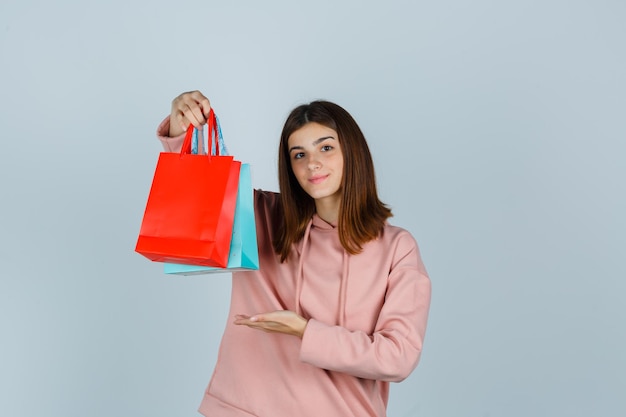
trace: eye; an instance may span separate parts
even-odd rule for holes
[[[300,159],[304,157],[304,153],[302,152],[296,152],[298,153],[294,153],[292,157],[294,158],[292,159]]]
[[[323,151],[321,152],[326,152],[332,150],[333,148],[333,146],[329,145],[325,145],[323,146],[322,146],[321,150]]]

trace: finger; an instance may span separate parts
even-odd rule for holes
[[[235,319],[233,323],[237,325],[245,325],[250,327],[251,326],[255,325],[256,323],[250,321],[250,316],[239,314],[235,316]]]
[[[208,119],[210,113],[211,107],[209,99],[204,96],[200,93],[198,91],[199,97],[197,97],[197,102],[201,110],[205,120],[209,120]]]
[[[203,123],[205,123],[210,113],[211,107],[209,99],[202,94],[201,92],[196,90],[188,93],[186,93],[180,96],[182,102],[186,104],[194,113],[197,120],[203,120]]]
[[[176,117],[176,121],[183,131],[183,132],[186,131],[190,123],[190,121],[186,118],[182,112],[178,112],[175,116]]]
[[[201,109],[197,103],[193,101],[189,101],[181,103],[177,106],[178,112],[182,114],[186,118],[188,122],[192,124],[198,128],[202,126],[206,121]]]
[[[203,94],[198,91],[194,91],[184,93],[175,98],[172,103],[172,116],[175,116],[179,124],[185,131],[191,122],[198,129],[199,128],[206,123],[208,115],[210,111],[210,102]]]
[[[181,105],[177,105],[175,109],[172,110],[171,117],[171,121],[172,127],[176,123],[184,133],[187,129],[190,124],[194,124],[196,127],[201,125],[198,121],[193,119],[193,114],[189,111],[188,107],[184,109]],[[186,115],[192,115],[189,117]]]

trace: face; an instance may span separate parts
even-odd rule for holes
[[[343,174],[343,157],[338,136],[336,131],[320,124],[311,122],[291,134],[288,140],[289,155],[292,169],[298,182],[305,192],[316,201],[316,205],[322,202],[331,203],[338,205],[341,199],[341,185]]]

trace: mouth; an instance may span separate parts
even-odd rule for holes
[[[318,184],[323,182],[329,175],[323,175],[319,176],[315,176],[308,179],[309,182],[313,184]]]

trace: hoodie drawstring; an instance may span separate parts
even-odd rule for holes
[[[302,311],[300,303],[302,289],[303,283],[303,273],[304,253],[309,240],[310,230],[312,226],[312,219],[308,224],[305,230],[303,241],[302,248],[300,252],[300,258],[298,264],[296,275],[296,290],[295,299],[296,313],[302,317]]]
[[[346,317],[347,291],[347,285],[349,273],[349,264],[350,256],[344,248],[343,251],[343,262],[339,293],[339,303],[337,317],[337,322],[339,326],[345,327]],[[302,247],[300,253],[300,257],[296,273],[296,290],[295,299],[296,313],[302,316],[302,310],[300,301],[303,287],[304,276],[303,268],[304,266],[305,252],[309,243],[310,233],[313,221],[311,219],[306,228],[303,238]]]
[[[347,293],[347,286],[349,270],[349,264],[350,256],[344,248],[343,253],[343,272],[341,277],[340,288],[339,300],[338,323],[340,327],[345,327],[346,315]]]

